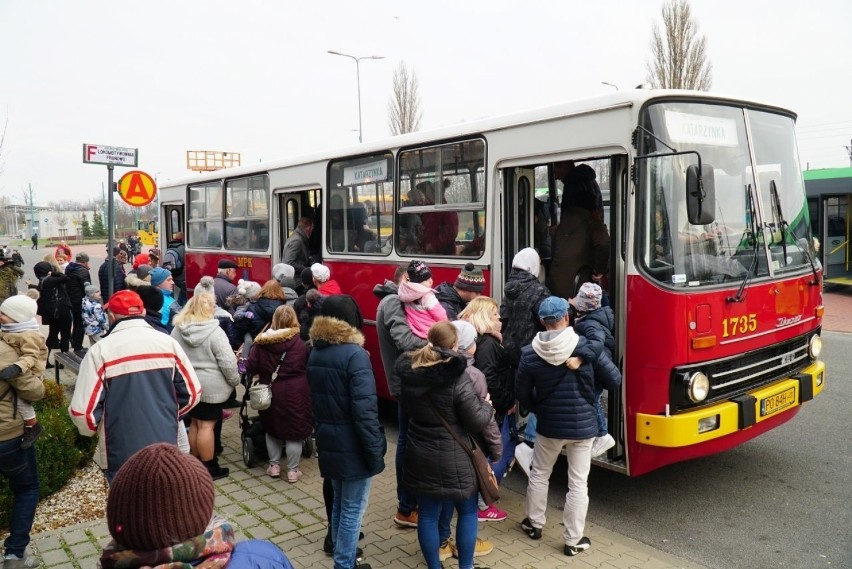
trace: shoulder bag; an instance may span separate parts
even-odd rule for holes
[[[271,406],[272,400],[272,393],[271,388],[278,376],[282,363],[287,353],[285,350],[280,357],[276,368],[269,384],[265,384],[255,383],[249,387],[249,404],[252,409],[259,411],[266,410]]]
[[[471,436],[467,434],[468,443],[466,445],[435,407],[430,398],[429,404],[433,411],[441,422],[443,426],[469,456],[475,471],[476,475],[479,493],[486,505],[490,505],[499,500],[499,484],[494,474],[489,461],[482,450]]]

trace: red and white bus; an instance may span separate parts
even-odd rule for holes
[[[824,386],[824,364],[819,360],[822,305],[822,269],[813,252],[811,230],[794,134],[795,114],[778,107],[705,93],[642,89],[408,135],[314,155],[211,172],[170,182],[161,189],[162,240],[178,231],[185,232],[187,281],[191,288],[202,276],[215,274],[218,259],[229,257],[242,267],[242,277],[264,283],[301,216],[315,218],[312,248],[364,312],[366,344],[373,360],[380,395],[388,396],[376,338],[374,285],[392,277],[395,267],[415,257],[431,265],[437,283],[454,280],[465,263],[472,262],[486,274],[487,293],[499,301],[513,256],[523,247],[536,246],[537,198],[555,225],[562,188],[553,175],[553,164],[565,160],[592,165],[602,188],[611,249],[607,290],[616,318],[616,361],[623,371],[623,389],[607,397],[608,426],[618,443],[598,464],[634,476],[675,462],[725,451],[790,420]],[[420,182],[428,182],[429,192],[416,191]]]

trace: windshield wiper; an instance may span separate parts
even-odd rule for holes
[[[751,278],[756,270],[757,265],[759,245],[758,230],[762,231],[763,228],[758,225],[756,217],[756,211],[754,193],[751,184],[748,184],[746,189],[747,197],[748,212],[750,220],[750,228],[753,245],[752,258],[745,276],[735,296],[726,298],[726,302],[733,302],[740,303],[745,300],[745,286]]]
[[[815,279],[808,284],[814,285],[818,285],[819,281],[818,272],[813,257],[810,253],[810,246],[805,238],[799,238],[792,229],[784,218],[780,200],[775,180],[770,180],[770,192],[773,202],[773,210],[777,215],[779,228],[781,233],[781,241],[785,265],[787,257],[787,251],[785,234],[785,230],[799,246],[811,266]],[[804,241],[805,246],[801,246]]]

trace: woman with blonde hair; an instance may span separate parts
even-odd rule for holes
[[[261,384],[271,384],[272,404],[268,409],[259,412],[261,422],[264,428],[269,459],[267,475],[277,479],[281,474],[280,463],[283,443],[287,468],[286,476],[289,483],[296,483],[302,475],[299,465],[304,441],[313,431],[313,421],[311,395],[307,375],[308,350],[300,335],[299,322],[292,307],[284,305],[277,308],[273,315],[270,328],[256,337],[249,353],[246,369],[248,377],[258,374]]]
[[[477,331],[474,366],[484,374],[488,388],[488,392],[495,410],[495,419],[500,430],[503,452],[501,460],[492,462],[495,478],[501,483],[514,457],[516,424],[515,413],[517,409],[514,391],[514,379],[508,356],[502,342],[502,326],[498,303],[489,297],[481,296],[472,300],[459,315],[459,319],[469,322]],[[507,518],[507,513],[493,505],[487,506],[480,502],[479,518],[483,521],[501,521]]]
[[[171,335],[182,347],[192,362],[202,387],[201,402],[188,413],[192,420],[189,432],[190,452],[203,462],[214,479],[226,477],[229,473],[229,469],[220,467],[214,453],[214,428],[217,421],[222,415],[223,405],[228,399],[233,389],[240,382],[236,358],[225,333],[214,316],[216,307],[215,295],[199,290],[173,319],[174,326]]]
[[[395,365],[395,372],[401,381],[403,400],[410,414],[408,440],[404,458],[403,483],[416,497],[419,505],[418,540],[429,569],[439,569],[441,556],[448,544],[443,544],[439,529],[439,521],[445,508],[454,508],[458,513],[455,547],[461,569],[471,569],[477,541],[477,509],[478,487],[475,471],[468,453],[448,430],[447,425],[462,441],[469,435],[479,438],[493,420],[493,409],[488,402],[479,398],[468,375],[466,358],[456,351],[458,339],[456,328],[448,321],[435,323],[427,333],[427,346],[400,356]],[[499,444],[486,438],[484,452],[490,456],[500,457]]]

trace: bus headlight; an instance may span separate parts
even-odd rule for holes
[[[808,348],[808,352],[811,359],[817,359],[821,353],[822,345],[821,337],[819,335],[815,335],[810,338]]]
[[[702,372],[699,371],[690,373],[685,379],[685,386],[687,394],[690,400],[697,403],[703,401],[708,396],[710,387],[709,378]]]

